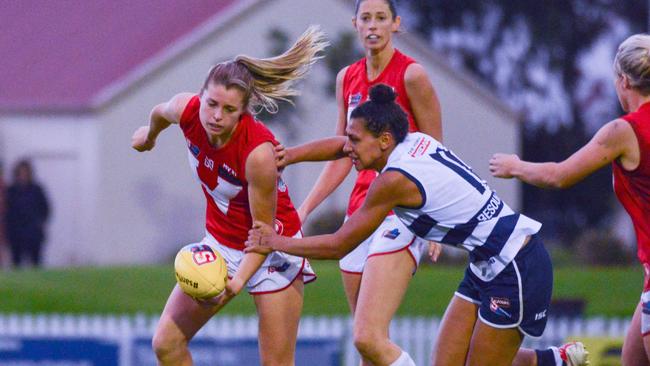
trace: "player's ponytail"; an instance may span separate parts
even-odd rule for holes
[[[397,143],[403,142],[408,132],[408,116],[400,106],[395,101],[397,95],[393,89],[389,86],[384,84],[377,84],[370,89],[369,94],[370,99],[353,110],[351,114],[351,118],[361,118],[365,120],[367,129],[376,137],[387,131],[390,132]]]
[[[282,100],[291,102],[290,97],[298,95],[298,91],[293,88],[294,81],[304,77],[314,63],[324,55],[320,54],[329,44],[326,40],[323,32],[316,26],[310,26],[300,37],[292,47],[284,53],[275,57],[263,59],[258,59],[243,55],[236,56],[233,61],[222,63],[213,67],[204,83],[203,90],[207,87],[210,82],[230,87],[234,86],[240,88],[245,94],[244,103],[247,108],[255,112],[264,109],[271,113],[277,112],[278,108],[277,101]]]
[[[637,90],[643,95],[650,95],[650,35],[646,34],[636,34],[623,41],[619,47],[614,62],[614,69],[617,75],[626,75],[629,79],[630,85]]]

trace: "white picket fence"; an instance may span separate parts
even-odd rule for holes
[[[93,337],[118,342],[124,366],[130,366],[127,355],[131,353],[132,341],[135,337],[151,337],[158,320],[156,316],[137,315],[133,316],[71,315],[34,315],[0,314],[0,344],[4,337]],[[588,319],[550,319],[543,336],[538,339],[526,339],[523,346],[533,348],[544,348],[554,344],[559,344],[570,338],[605,336],[612,337],[623,337],[631,319],[607,318],[590,318]],[[441,319],[428,317],[398,317],[392,322],[390,331],[391,339],[410,353],[417,365],[428,365],[431,357],[432,349]],[[343,366],[358,366],[358,357],[354,348],[351,335],[352,323],[350,317],[303,317],[299,329],[299,338],[335,338],[343,341]],[[207,323],[195,337],[216,338],[220,339],[255,338],[257,334],[257,317],[217,316]]]

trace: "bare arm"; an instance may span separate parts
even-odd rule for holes
[[[270,226],[255,222],[254,229],[250,232],[246,251],[266,252],[272,250],[282,251],[291,254],[310,258],[323,259],[340,259],[355,248],[376,230],[391,210],[397,205],[416,206],[420,204],[422,199],[420,192],[415,184],[399,172],[392,171],[381,174],[372,184],[363,206],[358,210],[333,234],[314,236],[300,239],[283,237],[274,233]]]
[[[316,183],[298,210],[302,221],[304,222],[309,214],[327,197],[341,184],[352,168],[352,164],[350,158],[345,158],[328,162],[318,178]],[[340,136],[344,136],[347,122],[346,108],[343,93],[343,80],[347,67],[338,72],[336,83],[336,97],[338,109],[338,117],[336,129],[336,135]]]
[[[264,143],[253,150],[249,155],[246,164],[246,178],[248,182],[248,187],[249,203],[252,217],[254,221],[262,222],[273,227],[277,202],[277,172],[274,166],[274,158],[273,147],[271,143]],[[231,282],[236,286],[239,291],[259,268],[267,256],[256,253],[246,253],[240,265]]]
[[[494,176],[504,178],[517,178],[524,182],[543,188],[566,188],[570,187],[604,166],[609,164],[616,159],[620,159],[623,166],[631,170],[638,166],[640,156],[637,139],[631,126],[625,120],[617,119],[608,123],[601,128],[588,143],[564,161],[557,163],[553,162],[535,163],[520,160],[517,155],[495,154],[490,160],[490,171]]]
[[[411,64],[407,69],[404,76],[405,87],[408,97],[415,122],[420,131],[429,135],[442,142],[442,134],[441,111],[440,103],[433,87],[423,67],[418,64]]]
[[[285,148],[281,145],[276,146],[277,162],[278,168],[283,168],[289,165],[302,162],[326,161],[339,159],[345,157],[343,150],[346,140],[345,136],[335,136],[312,141],[298,146],[289,148]]]
[[[148,126],[141,126],[135,131],[132,137],[132,147],[139,152],[147,151],[154,148],[156,139],[160,133],[171,125],[179,123],[182,114],[193,94],[189,93],[180,93],[171,98],[168,102],[162,103],[155,106],[150,113]]]

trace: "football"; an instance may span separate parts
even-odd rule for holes
[[[180,249],[176,256],[174,264],[175,268],[175,275],[177,282],[182,290],[189,296],[199,299],[205,299],[214,297],[221,293],[225,288],[228,274],[226,264],[223,258],[218,252],[208,245],[199,243],[187,245]]]

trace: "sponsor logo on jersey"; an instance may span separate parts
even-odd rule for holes
[[[504,309],[510,308],[510,301],[508,298],[494,297],[490,297],[490,310],[496,314],[503,317],[512,318],[512,315],[505,310]]]
[[[280,273],[284,272],[290,267],[290,263],[288,262],[284,262],[282,265],[278,266],[269,266],[268,271],[268,273],[280,272]]]
[[[398,228],[394,228],[396,229],[389,230],[385,230],[382,235],[382,236],[393,240],[397,238],[401,233],[400,233]]]
[[[197,265],[201,265],[213,262],[216,260],[216,256],[210,246],[204,244],[200,245],[194,246],[191,250],[193,254],[192,256],[194,261]]]
[[[231,176],[236,177],[237,177],[237,174],[235,170],[230,167],[225,163],[223,163],[222,168],[230,174]]]
[[[486,221],[492,219],[497,212],[499,211],[502,206],[502,201],[494,192],[483,209],[477,217],[477,220],[480,222]]]
[[[540,320],[546,317],[547,315],[547,311],[546,309],[541,312],[536,313],[535,316],[535,321]]]
[[[420,156],[424,155],[424,154],[428,149],[431,143],[431,141],[426,141],[426,139],[424,138],[419,138],[413,145],[409,151],[408,154],[413,157]]]

